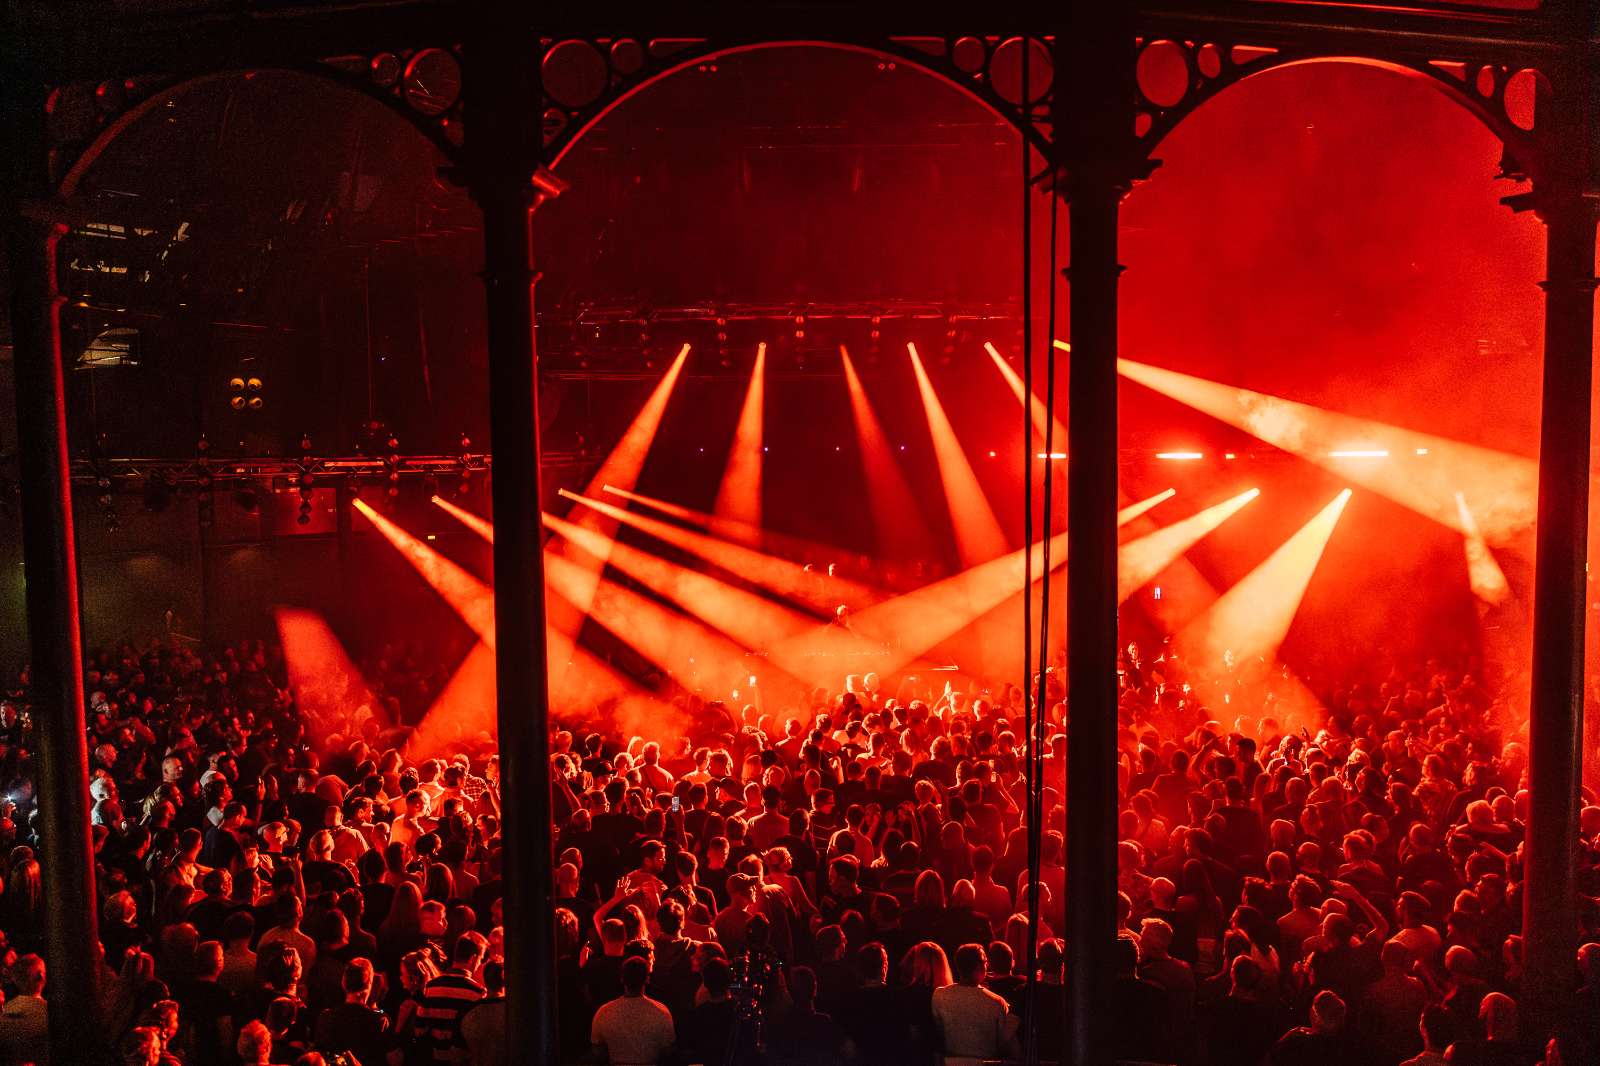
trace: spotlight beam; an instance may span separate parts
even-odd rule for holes
[[[869,652],[875,655],[871,668],[883,675],[894,672],[962,630],[1023,589],[1025,549],[1018,549],[903,595],[879,603],[851,617],[849,628],[822,626],[776,646],[772,654],[775,660],[791,664],[809,656],[813,666],[803,677],[808,681],[834,676],[840,656]],[[1061,533],[1051,539],[1052,568],[1063,566],[1066,558],[1066,533]],[[1043,567],[1043,541],[1032,545],[1034,573]]]
[[[422,718],[406,745],[413,758],[426,758],[445,750],[459,750],[461,742],[485,733],[492,737],[498,728],[495,715],[496,697],[495,650],[481,641],[474,646]],[[583,708],[600,701],[609,701],[657,717],[674,715],[674,709],[644,688],[627,679],[563,635],[550,628],[547,663],[552,681],[551,701],[555,704]]]
[[[593,556],[606,555],[612,565],[748,649],[758,649],[815,627],[814,619],[698,571],[681,566],[547,513],[544,517],[545,524],[576,547]]]
[[[684,343],[669,368],[655,387],[618,442],[586,485],[585,494],[591,494],[605,483],[633,489],[658,430],[667,406],[691,349],[690,343]]]
[[[1455,498],[1464,539],[1464,550],[1470,587],[1475,596],[1485,604],[1495,606],[1504,602],[1510,592],[1507,579],[1480,531],[1463,493],[1457,491]]]
[[[1121,375],[1245,431],[1274,446],[1321,466],[1465,535],[1454,493],[1465,490],[1474,500],[1476,520],[1488,544],[1502,546],[1535,521],[1537,463],[1531,459],[1328,410],[1121,358],[1118,363]],[[1421,457],[1414,461],[1397,461],[1386,456]]]
[[[365,707],[376,714],[381,707],[359,669],[350,659],[343,645],[321,615],[312,611],[279,607],[274,613],[275,623],[280,637],[288,679],[298,707],[315,723],[331,721],[343,714]]]
[[[1261,657],[1274,659],[1292,625],[1307,588],[1352,492],[1346,488],[1251,572],[1225,593],[1179,635],[1178,642],[1202,661],[1215,664],[1229,651],[1239,663]]]
[[[655,387],[618,442],[589,481],[586,492],[598,491],[596,485],[610,484],[630,489],[634,487],[658,431],[666,409],[691,349],[689,343],[684,343],[669,368]],[[605,562],[602,558],[592,569],[590,580],[574,585],[570,599],[580,618],[586,613]],[[608,536],[615,527],[606,527],[602,518],[591,513],[578,516],[578,522],[594,523],[594,528]]]
[[[408,747],[418,751],[435,750],[471,722],[478,724],[476,731],[493,731],[495,632],[492,589],[360,500],[354,504],[478,636],[479,641],[418,727]],[[587,694],[600,693],[611,698],[649,701],[659,709],[666,707],[574,643],[571,629],[546,622],[547,666],[553,699],[576,699],[580,689]],[[582,619],[562,597],[566,591],[547,598],[547,608],[554,616],[567,618],[575,624]],[[546,551],[547,567],[555,556]]]
[[[1161,573],[1166,567],[1186,553],[1192,546],[1242,508],[1259,496],[1259,490],[1254,488],[1180,521],[1123,545],[1119,550],[1118,590],[1120,603]]]
[[[406,560],[450,605],[462,619],[481,639],[493,647],[495,630],[493,595],[489,587],[465,570],[422,542],[376,511],[363,500],[357,498],[353,505],[401,554]]]
[[[1006,550],[1006,540],[999,522],[964,452],[940,400],[927,374],[914,343],[907,343],[907,349],[912,363],[934,447],[936,460],[960,554],[964,564],[970,567],[1003,554]]]
[[[1035,395],[1029,398],[1025,383],[992,343],[986,341],[984,347],[1019,402],[1028,402],[1031,398],[1030,415],[1034,431],[1040,440],[1044,439],[1053,422],[1054,441],[1065,443],[1067,438],[1065,426],[1053,416],[1042,399]]]
[[[603,578],[597,586],[590,617],[677,679],[686,688],[696,688],[704,671],[712,671],[719,682],[724,678],[741,676],[748,671],[744,648],[692,618],[674,612],[635,592]],[[551,587],[563,595],[583,582],[586,569],[574,561],[553,553],[547,555],[547,573]]]
[[[847,348],[841,344],[839,349],[863,466],[880,551],[906,554],[926,558],[932,555],[931,539],[922,520],[922,512],[896,459],[887,437],[866,393]]]
[[[704,530],[712,530],[721,522],[725,524],[730,520],[720,520],[714,515],[666,500],[607,485],[603,491],[676,519],[694,524]],[[792,557],[826,558],[844,555],[845,551],[839,547],[788,535],[748,527],[749,531],[761,537],[768,549],[780,549]],[[880,598],[875,591],[873,599]]]
[[[490,521],[451,502],[435,494],[430,501],[436,505],[476,533],[492,546],[494,542],[494,527]]]
[[[1176,490],[1172,487],[1162,492],[1132,504],[1120,508],[1117,517],[1117,523],[1119,527],[1127,525],[1156,506],[1176,495]]]
[[[749,529],[759,530],[762,520],[764,385],[767,344],[763,341],[758,346],[736,430],[729,452],[713,510],[718,517],[729,521],[718,532],[753,545],[760,543],[759,535],[749,536]]]
[[[808,604],[819,610],[830,612],[841,602],[858,604],[879,599],[877,592],[869,586],[846,579],[834,579],[828,588],[818,589],[810,587],[810,577],[799,564],[738,544],[620,508],[600,500],[560,490],[561,495],[616,521],[631,526],[703,559],[722,569],[784,597]]]

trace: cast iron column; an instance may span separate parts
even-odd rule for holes
[[[496,531],[494,549],[497,709],[502,785],[502,869],[507,988],[507,1045],[521,1062],[558,1062],[548,707],[536,364],[531,215],[540,202],[560,192],[560,182],[538,165],[541,116],[537,35],[514,17],[486,15],[467,45],[464,68],[464,114],[469,188],[483,215],[493,513]]]
[[[1596,217],[1593,202],[1575,191],[1538,198],[1537,209],[1548,230],[1543,375],[1534,602],[1529,778],[1531,798],[1524,854],[1524,929],[1525,971],[1521,1000],[1527,1015],[1524,1036],[1540,1039],[1550,1034],[1562,1005],[1571,1002],[1579,931],[1575,855],[1578,837],[1584,689],[1584,650],[1592,347],[1595,291]]]
[[[1539,154],[1531,192],[1506,201],[1516,208],[1532,208],[1546,227],[1545,321],[1534,592],[1528,775],[1531,794],[1523,856],[1524,975],[1521,990],[1521,1036],[1541,1046],[1573,1002],[1579,929],[1576,868],[1585,691],[1585,631],[1597,203],[1597,128],[1593,121],[1600,104],[1600,82],[1588,44],[1595,0],[1550,0],[1549,13],[1572,48],[1552,63],[1534,101]]]
[[[9,108],[0,140],[11,159],[6,241],[9,262],[27,619],[31,654],[34,739],[39,759],[38,798],[44,884],[46,888],[47,997],[53,1058],[60,1063],[91,1061],[100,1042],[96,903],[91,835],[79,598],[68,460],[66,413],[59,322],[62,299],[57,285],[56,244],[66,229],[54,207],[45,133],[45,92],[14,72],[6,70],[1,91]]]
[[[1118,225],[1119,205],[1135,177],[1143,175],[1133,140],[1135,92],[1135,37],[1125,5],[1081,2],[1074,5],[1072,26],[1056,36],[1054,119],[1057,193],[1069,198],[1070,363],[1068,424],[1067,533],[1068,724],[1066,822],[1067,878],[1067,982],[1068,1060],[1078,1066],[1110,1061],[1116,915],[1117,552],[1118,456]]]

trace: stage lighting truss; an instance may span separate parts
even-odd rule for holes
[[[123,493],[146,495],[152,482],[164,492],[190,491],[209,501],[219,484],[264,483],[262,487],[277,487],[306,496],[314,487],[407,484],[431,478],[442,485],[455,486],[491,470],[490,456],[478,452],[450,455],[396,455],[378,457],[362,455],[321,457],[216,457],[207,450],[198,451],[196,459],[110,458],[75,460],[70,467],[73,485],[93,490],[105,509],[110,498]],[[545,453],[545,467],[570,466],[585,461],[579,453]]]
[[[1020,308],[1013,304],[956,304],[938,301],[903,300],[866,303],[713,303],[665,306],[594,304],[552,307],[538,313],[541,373],[546,377],[576,380],[647,379],[657,376],[684,343],[709,357],[695,361],[688,373],[695,377],[748,376],[759,343],[769,347],[768,376],[837,376],[840,370],[835,356],[841,343],[849,348],[863,368],[873,366],[879,353],[902,351],[909,340],[938,362],[982,353],[984,340],[998,340],[1016,348],[1021,338]]]

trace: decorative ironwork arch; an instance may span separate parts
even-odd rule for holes
[[[805,46],[851,50],[878,57],[887,64],[905,63],[958,90],[1015,128],[1048,157],[1054,134],[1049,121],[1055,84],[1051,37],[950,34],[942,36],[751,38],[553,38],[541,40],[543,165],[551,167],[618,106],[655,83],[683,70],[713,66],[722,57],[766,49]],[[1504,144],[1508,173],[1537,178],[1549,151],[1534,122],[1533,98],[1550,94],[1550,78],[1536,67],[1483,57],[1434,59],[1150,35],[1139,39],[1135,140],[1146,159],[1188,117],[1228,88],[1269,71],[1313,63],[1343,63],[1376,67],[1418,78],[1476,116]],[[330,57],[317,62],[260,68],[305,75],[380,102],[427,138],[452,166],[464,164],[461,106],[462,60],[459,45],[427,46]],[[58,139],[56,173],[60,194],[69,196],[82,176],[122,131],[175,92],[219,78],[251,73],[243,70],[219,70],[182,78],[143,77],[61,86],[51,96],[52,122],[69,127]],[[1525,115],[1508,89],[1523,77],[1531,81]],[[1021,87],[1023,41],[1029,48],[1028,92]]]
[[[1155,37],[1138,40],[1138,103],[1135,136],[1146,159],[1184,120],[1227,89],[1266,72],[1310,64],[1347,64],[1382,69],[1408,76],[1437,90],[1477,118],[1503,145],[1505,170],[1509,177],[1539,177],[1548,151],[1534,124],[1535,99],[1548,99],[1550,80],[1539,69],[1483,59],[1420,59],[1410,56],[1370,54]],[[1529,78],[1525,115],[1517,101],[1508,97],[1508,88],[1518,78]],[[1173,63],[1181,58],[1184,74],[1181,82],[1174,76]],[[1161,51],[1166,51],[1165,72],[1159,71]]]
[[[460,61],[457,47],[378,52],[370,56],[341,56],[314,63],[240,69],[222,69],[184,77],[141,77],[61,86],[52,91],[48,103],[56,146],[52,168],[58,195],[66,199],[75,192],[79,182],[122,132],[168,100],[193,88],[220,80],[269,72],[303,76],[374,100],[406,121],[433,144],[451,164],[461,164]]]
[[[672,38],[557,38],[541,40],[544,97],[538,102],[544,131],[541,161],[551,167],[583,136],[626,100],[666,77],[731,55],[772,48],[808,46],[852,50],[919,69],[976,101],[1020,131],[1042,153],[1052,144],[1048,119],[1054,84],[1050,38],[988,35],[950,35],[941,37],[901,36],[869,40],[836,38],[746,39]],[[464,164],[461,105],[462,59],[459,44],[336,56],[311,63],[255,68],[305,75],[375,100],[406,120],[436,147],[452,166]],[[219,78],[252,74],[251,70],[226,69],[185,77],[140,77],[60,86],[52,95],[52,119],[63,131],[58,137],[56,176],[59,193],[66,197],[120,133],[172,95]],[[1028,93],[1022,93],[1022,48],[1028,46]]]
[[[696,38],[642,40],[631,38],[565,38],[544,40],[541,60],[544,77],[542,162],[552,168],[578,140],[626,100],[672,74],[697,67],[712,67],[724,56],[780,47],[814,47],[844,49],[880,57],[886,64],[906,63],[957,89],[1012,125],[1039,150],[1048,154],[1051,144],[1049,110],[1054,83],[1049,37],[950,35],[946,36],[899,36],[866,40],[827,37],[722,39]],[[1028,92],[1022,92],[1023,41],[1028,48]]]

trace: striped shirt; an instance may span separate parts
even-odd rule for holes
[[[487,994],[484,987],[465,973],[452,969],[432,979],[424,986],[422,998],[416,1014],[416,1028],[423,1041],[432,1048],[434,1062],[447,1063],[453,1061],[454,1049],[461,1047],[460,1026],[462,1016]]]

